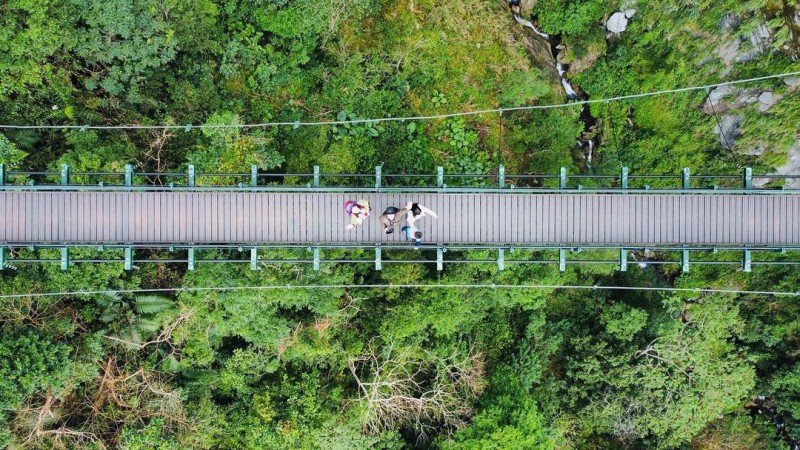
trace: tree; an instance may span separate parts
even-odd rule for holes
[[[0,164],[5,164],[7,169],[14,169],[20,164],[27,154],[19,149],[0,132]]]
[[[707,298],[692,307],[685,323],[678,320],[659,322],[659,334],[627,358],[621,358],[608,349],[584,347],[578,350],[591,351],[591,355],[608,354],[610,365],[599,369],[605,373],[605,380],[591,388],[590,403],[587,408],[594,428],[615,434],[623,443],[642,439],[663,448],[670,448],[687,442],[720,416],[733,411],[742,406],[755,381],[755,372],[730,341],[743,326],[735,308],[728,307],[723,299]]]
[[[72,370],[71,352],[69,346],[53,341],[49,336],[24,328],[0,327],[0,412],[0,446],[8,445],[12,441],[11,420],[22,411],[23,402],[35,393],[44,393],[51,399],[60,394],[60,390],[66,383]]]
[[[0,410],[14,410],[19,407],[25,398],[37,391],[48,390],[56,392],[62,387],[71,370],[70,355],[70,350],[68,346],[54,341],[45,335],[40,334],[28,329],[3,328],[0,332],[0,397]]]
[[[479,406],[471,424],[458,431],[450,438],[441,440],[441,447],[448,450],[467,449],[534,449],[550,450],[566,446],[563,437],[563,430],[557,430],[557,420],[551,421],[541,412],[534,397],[527,394],[520,384],[520,380],[511,367],[501,363],[492,376],[491,386],[487,393],[481,398]]]
[[[74,12],[77,22],[75,54],[84,61],[84,70],[88,76],[85,82],[85,88],[90,91],[100,89],[111,96],[120,97],[133,104],[154,100],[141,90],[143,85],[151,75],[174,59],[178,46],[173,30],[156,8],[150,8],[143,4],[127,2],[122,0],[74,0]]]

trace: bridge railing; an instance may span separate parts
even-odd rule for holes
[[[15,270],[18,265],[33,263],[59,263],[62,270],[68,270],[72,264],[97,263],[122,263],[125,270],[135,270],[139,264],[160,263],[173,263],[186,264],[189,270],[195,270],[198,264],[217,263],[249,264],[252,270],[262,270],[274,265],[287,264],[310,264],[315,271],[323,264],[339,263],[356,264],[374,264],[375,270],[381,270],[384,264],[419,263],[435,264],[440,272],[447,265],[470,263],[496,264],[498,272],[504,270],[507,265],[543,264],[557,266],[559,271],[566,271],[568,266],[585,265],[608,265],[625,272],[631,267],[642,269],[655,266],[671,266],[685,273],[694,265],[717,265],[736,266],[744,272],[751,272],[753,267],[774,265],[795,266],[800,265],[796,257],[800,252],[800,247],[662,246],[643,247],[602,245],[598,246],[541,245],[535,246],[426,244],[416,249],[400,244],[272,245],[143,245],[121,244],[106,245],[86,244],[39,244],[17,245],[8,243],[0,245],[0,270]]]
[[[126,165],[123,172],[72,172],[68,165],[62,165],[60,171],[10,171],[0,163],[0,190],[102,190],[157,191],[181,190],[198,191],[238,191],[251,190],[263,192],[312,191],[389,192],[503,192],[507,191],[528,192],[668,192],[672,193],[701,192],[741,193],[800,192],[800,175],[753,174],[751,168],[744,168],[741,174],[705,174],[693,175],[687,167],[678,174],[664,174],[656,175],[631,173],[627,167],[622,167],[618,175],[569,174],[563,166],[557,174],[506,174],[504,166],[499,166],[489,174],[448,174],[439,166],[435,174],[384,174],[381,166],[376,166],[373,174],[343,174],[321,173],[319,166],[314,166],[312,173],[264,173],[252,165],[249,173],[200,173],[190,164],[185,172],[136,172],[132,165]]]

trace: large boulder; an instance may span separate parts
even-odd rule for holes
[[[787,161],[784,165],[777,167],[773,175],[800,175],[800,139],[798,139],[789,150],[787,156],[788,156]],[[789,189],[800,189],[800,178],[786,179],[785,187]],[[761,187],[774,180],[770,179],[756,178],[753,181],[754,186]]]
[[[787,163],[777,169],[776,173],[780,175],[800,175],[800,140],[797,140],[788,153],[788,158]],[[786,187],[790,189],[800,189],[800,179],[795,178],[786,180]]]
[[[778,95],[774,95],[771,91],[764,91],[758,96],[759,110],[761,112],[765,112],[778,102],[783,96]]]
[[[759,156],[763,155],[767,148],[763,145],[757,145],[748,149],[738,149],[737,152],[738,154],[750,156]]]
[[[602,42],[598,42],[590,45],[586,48],[582,56],[578,58],[569,59],[568,55],[573,56],[574,52],[566,51],[558,53],[560,63],[569,64],[569,74],[573,76],[582,72],[592,67],[600,57],[604,55],[606,48]],[[563,58],[562,55],[566,55]]]
[[[738,29],[741,24],[741,19],[739,15],[732,13],[727,13],[720,19],[719,25],[722,31],[727,32],[734,31]]]
[[[704,105],[704,112],[707,114],[720,114],[730,110],[735,110],[745,105],[758,102],[761,91],[757,89],[740,89],[730,85],[725,85],[717,87],[710,92]]]
[[[721,74],[724,78],[731,72],[733,64],[751,61],[768,49],[774,40],[774,34],[767,24],[760,24],[750,33],[746,35],[732,36],[730,34],[728,39],[715,49],[715,53],[719,58],[725,67]]]
[[[722,85],[724,86],[719,86],[713,89],[709,94],[704,105],[704,111],[706,114],[723,113],[729,109],[730,107],[728,102],[724,102],[724,97],[738,94],[738,89],[737,89],[730,85]]]
[[[611,15],[606,24],[608,31],[612,33],[618,34],[624,31],[627,27],[628,22],[628,18],[624,12],[616,12]]]
[[[762,50],[766,50],[771,44],[773,40],[773,34],[771,30],[767,24],[761,24],[748,36],[752,46],[756,48],[760,48]]]
[[[732,151],[735,146],[735,140],[741,135],[740,128],[743,122],[743,117],[738,115],[726,115],[721,118],[719,124],[715,128],[714,133],[719,135],[720,146]]]

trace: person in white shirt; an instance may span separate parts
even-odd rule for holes
[[[408,211],[406,218],[407,225],[411,228],[416,228],[415,223],[422,218],[429,215],[438,220],[438,215],[433,211],[428,208],[417,203],[411,202],[407,202],[406,208]]]

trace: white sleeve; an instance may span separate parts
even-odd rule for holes
[[[420,205],[418,205],[423,212],[424,213],[429,215],[435,218],[438,218],[438,216],[435,212],[424,206]]]

